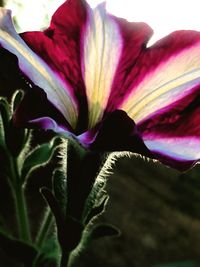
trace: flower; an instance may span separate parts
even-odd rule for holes
[[[152,34],[152,29],[144,23],[133,23],[107,13],[104,2],[93,9],[83,0],[67,0],[53,15],[50,26],[42,32],[26,32],[18,35],[13,26],[10,11],[0,8],[0,46],[15,55],[18,59],[19,68],[31,85],[14,117],[15,123],[31,127],[35,126],[71,134],[91,149],[117,151],[127,150],[158,159],[165,164],[181,170],[187,169],[200,159],[200,90],[200,33],[195,31],[180,31],[174,32],[159,41],[151,47],[147,47],[147,43]]]

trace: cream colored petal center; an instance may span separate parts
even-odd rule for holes
[[[96,9],[88,11],[88,19],[85,31],[83,34],[84,55],[82,65],[83,75],[86,87],[86,92],[88,101],[89,111],[89,128],[91,128],[102,119],[103,114],[108,101],[109,96],[111,91],[112,84],[114,77],[119,61],[121,53],[122,47],[122,42],[119,30],[117,24],[112,17],[106,14],[105,8],[101,5],[96,8]]]

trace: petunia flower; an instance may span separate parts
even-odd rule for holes
[[[49,28],[40,32],[28,32],[18,35],[13,25],[10,11],[0,8],[0,41],[1,47],[17,56],[20,70],[29,82],[31,88],[26,94],[14,117],[16,124],[28,127],[39,127],[73,135],[84,145],[91,149],[113,151],[131,151],[157,159],[169,166],[182,170],[187,169],[200,159],[200,33],[195,31],[175,31],[150,47],[146,45],[152,34],[152,29],[144,23],[133,23],[107,13],[104,3],[93,9],[83,0],[67,0],[53,15]]]

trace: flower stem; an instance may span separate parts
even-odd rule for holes
[[[14,196],[16,212],[17,221],[19,236],[21,239],[28,242],[31,241],[30,232],[30,228],[28,219],[26,203],[23,186],[22,185],[20,179],[17,158],[13,157],[10,154],[10,169],[12,178],[11,182],[10,180],[13,196]]]
[[[62,252],[61,260],[60,267],[70,267],[70,265],[71,265],[69,261],[70,257],[70,252]]]
[[[40,248],[41,248],[45,240],[52,225],[53,221],[53,217],[51,212],[49,208],[48,209],[45,214],[40,228],[38,234],[36,238],[36,245]]]

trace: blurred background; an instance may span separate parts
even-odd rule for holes
[[[104,266],[111,267],[189,267],[200,266],[200,232],[200,167],[198,166],[183,174],[154,162],[143,159],[136,155],[129,157],[125,157],[117,161],[113,169],[113,173],[108,179],[107,190],[110,196],[110,200],[108,204],[106,212],[100,220],[114,224],[121,230],[121,236],[114,238],[104,238],[93,242],[93,245],[79,257],[74,267],[89,267],[91,266],[100,267]],[[27,197],[29,202],[30,212],[30,216],[35,219],[32,222],[33,226],[37,226],[39,222],[41,207],[46,205],[39,192],[39,188],[50,183],[51,173],[54,167],[53,163],[34,174],[31,178],[27,186]],[[2,172],[3,168],[3,158],[0,154],[0,213],[6,217],[7,227],[13,227],[13,207],[8,187]],[[22,30],[22,22],[26,24],[25,26],[30,25],[30,15],[25,6],[31,7],[31,1],[14,1],[8,0],[0,3],[12,7],[17,29]],[[53,11],[60,1],[50,0],[40,0],[37,4],[43,15],[41,20],[38,18],[36,27],[43,28],[48,22]],[[35,144],[45,142],[50,138],[51,134],[42,132],[35,132],[34,137]],[[12,259],[9,259],[0,249],[0,266],[5,267],[13,267]],[[4,88],[1,95],[9,95],[8,91]],[[25,9],[28,15],[25,20],[23,15]],[[17,9],[21,10],[22,14],[17,16]],[[51,12],[47,10],[51,5]]]

